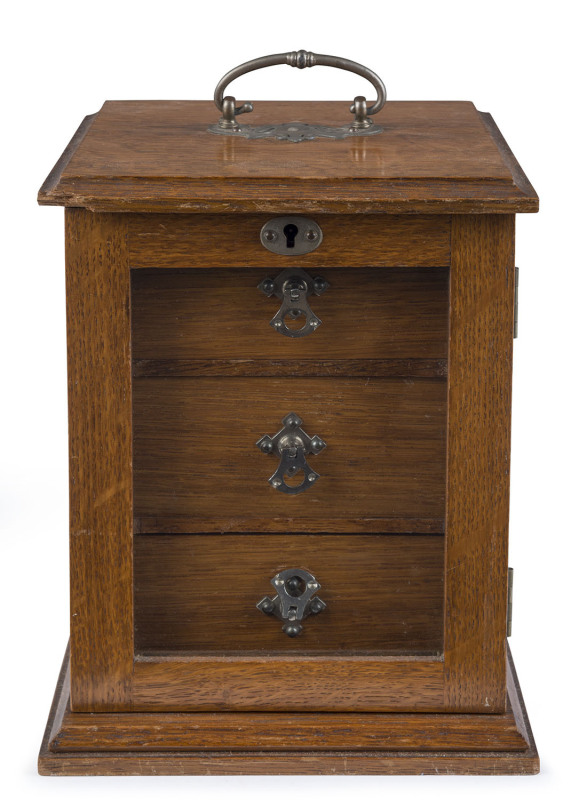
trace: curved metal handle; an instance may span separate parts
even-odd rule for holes
[[[298,415],[292,412],[282,419],[284,427],[272,437],[265,435],[256,442],[256,446],[265,454],[277,454],[280,459],[277,469],[269,479],[270,485],[278,491],[291,495],[296,495],[304,491],[315,483],[320,476],[308,464],[305,457],[308,454],[316,454],[320,452],[326,447],[326,443],[318,436],[311,437],[301,428],[302,420]],[[297,487],[286,483],[285,476],[292,477],[300,473],[304,473],[302,481]]]
[[[386,88],[380,77],[370,69],[356,62],[340,57],[315,53],[303,50],[299,50],[265,56],[248,61],[229,71],[217,84],[214,95],[214,103],[223,115],[219,123],[221,128],[237,128],[236,116],[253,111],[253,104],[248,102],[236,107],[234,97],[224,97],[225,90],[229,83],[242,75],[258,69],[284,64],[301,69],[317,66],[327,66],[352,72],[365,78],[375,87],[377,94],[376,101],[367,109],[365,97],[356,97],[350,108],[351,113],[355,114],[354,126],[361,128],[367,127],[372,124],[368,116],[379,113],[386,101]]]

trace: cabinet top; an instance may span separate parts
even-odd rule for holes
[[[211,101],[107,101],[98,113],[86,118],[39,191],[39,204],[87,208],[94,211],[173,212],[202,213],[276,212],[495,213],[537,212],[539,199],[489,114],[481,113],[469,102],[388,102],[374,120],[384,131],[370,136],[355,136],[339,140],[325,138],[296,142],[268,138],[254,139],[210,133],[208,127],[216,123],[220,115]],[[254,112],[239,120],[252,125],[274,125],[298,121],[338,127],[349,123],[348,102],[258,102]]]

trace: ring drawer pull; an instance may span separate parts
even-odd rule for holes
[[[281,272],[275,279],[266,278],[257,287],[268,297],[276,296],[282,300],[282,305],[270,322],[271,326],[282,335],[292,338],[301,338],[308,335],[314,331],[322,324],[322,320],[314,313],[307,302],[307,298],[313,294],[318,296],[324,293],[329,286],[328,282],[320,277],[312,278],[303,270],[298,268],[290,269]],[[286,318],[297,320],[304,318],[303,326],[295,329],[288,326],[286,322]]]
[[[311,437],[301,429],[302,420],[298,415],[292,412],[282,419],[284,427],[274,436],[265,435],[255,443],[264,454],[276,454],[281,458],[275,473],[268,479],[271,486],[281,492],[292,495],[298,494],[313,486],[320,476],[310,468],[306,460],[305,455],[319,453],[326,447],[326,443],[318,436]],[[292,477],[296,475],[302,470],[304,479],[298,486],[292,486],[286,483],[285,476]]]
[[[308,571],[298,568],[290,568],[282,571],[273,577],[271,582],[276,591],[276,596],[272,598],[266,596],[255,606],[268,616],[274,616],[285,623],[281,630],[292,638],[298,635],[304,629],[300,622],[311,614],[317,615],[326,608],[326,604],[320,597],[314,597],[315,593],[322,587],[318,580]]]
[[[209,131],[213,133],[242,136],[249,139],[274,138],[297,142],[319,137],[341,139],[350,136],[380,133],[383,129],[373,123],[371,116],[378,113],[386,103],[386,89],[382,80],[376,73],[361,64],[341,57],[319,54],[303,50],[299,50],[265,56],[248,61],[238,66],[226,74],[217,84],[214,95],[215,105],[222,114],[217,124],[210,126]],[[224,97],[225,89],[233,80],[251,71],[277,65],[287,65],[301,69],[317,66],[326,66],[352,72],[368,80],[376,90],[377,96],[376,101],[368,107],[364,96],[357,96],[348,110],[354,115],[354,120],[349,124],[339,127],[292,122],[278,125],[240,126],[235,117],[253,111],[253,105],[250,101],[236,107],[236,99],[232,96]]]

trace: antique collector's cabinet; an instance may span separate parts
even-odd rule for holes
[[[71,638],[38,763],[43,774],[395,773],[525,774],[538,771],[538,758],[508,649],[508,543],[511,380],[516,294],[514,251],[515,213],[538,211],[538,198],[490,116],[467,102],[388,102],[377,75],[350,61],[300,51],[248,62],[219,82],[214,102],[107,102],[98,113],[85,119],[39,193],[40,204],[65,206],[70,432]],[[370,78],[379,96],[370,108],[360,96],[351,102],[257,102],[254,111],[223,95],[226,83],[246,71],[275,63],[336,66]]]

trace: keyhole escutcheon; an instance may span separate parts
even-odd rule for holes
[[[271,218],[262,227],[260,233],[261,244],[268,250],[277,255],[293,257],[305,255],[315,250],[322,243],[323,233],[317,222],[312,218],[297,216],[284,216]]]

